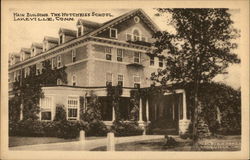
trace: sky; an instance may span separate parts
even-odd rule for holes
[[[44,36],[58,37],[58,32],[60,27],[63,28],[73,29],[76,30],[76,24],[78,17],[74,18],[74,21],[61,21],[43,22],[36,21],[32,22],[28,21],[14,21],[14,13],[46,13],[50,14],[51,8],[45,8],[41,9],[37,8],[33,9],[17,9],[13,8],[9,10],[10,21],[8,27],[9,53],[18,53],[22,47],[30,49],[32,42],[37,42],[42,43]],[[131,10],[132,9],[124,9],[120,8],[116,9],[103,8],[95,9],[84,9],[77,7],[79,8],[73,8],[65,10],[66,9],[53,9],[53,12],[64,13],[90,13],[94,12],[99,13],[111,13],[112,17],[107,16],[107,17],[92,16],[86,17],[81,17],[84,19],[93,21],[101,23],[105,22]],[[237,90],[240,86],[240,64],[232,65],[227,69],[228,73],[227,75],[221,75],[217,76],[214,80],[218,82],[222,82],[227,84],[231,86]],[[170,17],[166,15],[162,16],[155,16],[156,11],[152,8],[142,8],[149,16],[159,27],[161,30],[165,30],[171,32],[173,28],[166,23],[166,19]],[[240,21],[239,23],[240,10],[235,9],[230,11],[232,15],[232,19],[235,23],[235,27],[239,29]],[[240,58],[240,48],[235,51]]]

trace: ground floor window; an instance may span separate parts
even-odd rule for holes
[[[79,97],[68,97],[68,104],[67,115],[67,119],[70,120],[76,120],[78,119],[79,101]]]
[[[41,104],[40,102],[41,108],[41,120],[52,120],[52,115],[51,111],[52,107],[52,97],[48,96],[45,96],[45,97],[41,99]]]

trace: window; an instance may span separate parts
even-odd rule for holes
[[[140,76],[136,75],[132,78],[134,78],[134,88],[140,88]]]
[[[51,110],[52,108],[52,97],[46,96],[45,97],[41,99],[41,104],[40,102],[41,106],[40,106],[41,108],[41,120],[52,120]]]
[[[30,68],[28,67],[26,67],[24,71],[24,75],[25,79],[29,74],[30,72]]]
[[[163,67],[163,58],[161,57],[159,57],[159,67]]]
[[[132,41],[132,34],[128,34],[127,32],[126,37],[127,42],[128,41]]]
[[[17,81],[17,75],[15,71],[14,74],[14,82]]]
[[[56,57],[52,58],[52,64],[51,65],[52,69],[55,69],[56,67]]]
[[[82,26],[79,26],[78,29],[78,37],[82,35]]]
[[[118,75],[118,84],[119,86],[123,86],[123,75]]]
[[[140,63],[140,52],[134,52],[134,62],[136,63]]]
[[[61,55],[58,55],[57,58],[57,68],[60,68],[62,66],[61,61]]]
[[[59,44],[62,44],[63,42],[63,35],[62,33],[59,37]]]
[[[37,65],[36,68],[36,75],[40,75],[40,69]]]
[[[117,38],[117,29],[111,28],[110,29],[110,38]]]
[[[57,79],[57,85],[62,85],[62,80],[61,79]]]
[[[154,57],[152,56],[150,56],[150,66],[154,66]]]
[[[73,75],[72,78],[72,85],[75,86],[76,86],[77,82],[76,84],[76,75]]]
[[[117,49],[117,61],[122,62],[123,58],[123,49]]]
[[[134,41],[140,41],[140,34],[139,30],[135,29],[133,32],[133,37]]]
[[[106,73],[106,85],[112,85],[112,75],[113,77],[112,73]]]
[[[106,60],[112,60],[112,58],[111,47],[106,47],[105,50],[106,56]]]
[[[72,62],[76,62],[76,51],[74,50],[70,51],[72,52]]]
[[[141,41],[147,42],[147,38],[143,36],[141,37]]]
[[[79,101],[79,97],[68,97],[68,104],[67,115],[67,119],[70,120],[76,120],[78,119],[78,115]]]
[[[46,46],[47,48],[47,43],[48,42],[44,41],[43,46],[43,51],[46,51],[47,50]]]

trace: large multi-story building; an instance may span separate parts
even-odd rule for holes
[[[143,88],[149,87],[152,83],[150,79],[150,74],[165,66],[164,58],[160,57],[150,57],[145,53],[152,49],[151,45],[154,41],[153,34],[160,30],[144,11],[140,9],[136,9],[104,23],[98,23],[80,19],[77,22],[76,26],[77,30],[73,30],[60,28],[58,34],[59,38],[49,37],[45,37],[42,43],[32,43],[31,48],[22,48],[19,54],[15,53],[10,56],[9,77],[9,97],[13,96],[12,89],[13,82],[18,79],[23,71],[24,77],[28,76],[30,71],[29,67],[35,64],[38,75],[42,69],[42,62],[45,60],[50,60],[52,69],[66,66],[67,79],[68,83],[64,85],[59,78],[56,86],[48,86],[42,88],[45,96],[40,101],[41,110],[40,115],[40,120],[53,120],[55,113],[55,106],[62,103],[67,109],[67,118],[70,120],[78,120],[80,116],[80,97],[85,98],[83,106],[86,107],[86,99],[92,90],[100,99],[102,106],[102,118],[107,125],[111,124],[115,117],[114,108],[107,103],[107,95],[106,84],[119,85],[123,86],[123,92],[119,107],[122,113],[121,115],[123,120],[129,120],[129,105],[130,90],[138,87]],[[165,123],[181,133],[186,131],[189,121],[189,111],[187,110],[185,92],[184,90],[177,90],[175,95],[168,93],[157,99],[155,97],[140,100],[139,119],[139,124],[143,126],[149,122],[162,118],[169,122]]]

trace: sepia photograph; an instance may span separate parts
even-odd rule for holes
[[[2,49],[1,94],[1,127],[1,142],[5,152],[3,159],[13,158],[18,159],[24,159],[21,153],[27,153],[27,157],[39,158],[31,155],[37,153],[42,156],[38,159],[57,158],[58,154],[45,155],[44,153],[62,153],[65,159],[70,158],[71,153],[81,159],[104,159],[119,152],[124,155],[129,154],[127,158],[142,159],[146,158],[161,159],[186,159],[192,157],[196,158],[221,159],[249,159],[249,27],[249,12],[248,1],[242,1],[236,5],[203,6],[178,5],[180,1],[171,2],[160,3],[148,1],[143,5],[139,2],[132,7],[132,1],[117,2],[117,7],[112,0],[105,4],[101,2],[75,1],[71,3],[64,1],[24,1],[13,3],[5,1],[4,12],[5,23],[2,31],[6,39],[2,38]],[[177,153],[184,153],[178,156],[172,157]],[[208,157],[201,156],[204,151]],[[108,153],[102,157],[97,156]],[[248,17],[242,17],[247,13]],[[155,153],[159,153],[155,158]]]

